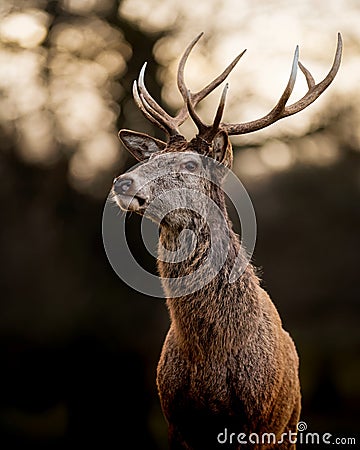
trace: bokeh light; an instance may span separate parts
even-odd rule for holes
[[[33,9],[29,9],[22,12],[15,12],[6,16],[2,21],[0,25],[0,38],[5,43],[12,44],[17,44],[21,47],[26,48],[34,48],[41,44],[45,39],[47,35],[47,27],[49,20],[49,16],[41,10]]]
[[[359,94],[360,64],[357,57],[358,27],[354,25],[360,13],[353,1],[323,3],[310,1],[285,3],[281,0],[263,2],[211,0],[195,4],[191,1],[125,0],[119,4],[119,16],[137,23],[138,27],[150,33],[171,31],[158,40],[154,48],[154,56],[160,65],[158,76],[162,86],[162,100],[173,112],[180,107],[182,101],[176,87],[176,73],[179,56],[192,38],[201,31],[207,32],[190,57],[186,70],[187,84],[195,92],[219,73],[232,58],[245,48],[249,49],[229,78],[230,88],[224,119],[230,122],[248,121],[264,115],[274,106],[286,84],[295,45],[300,44],[300,58],[318,81],[325,76],[332,62],[337,30],[343,33],[345,52],[340,72],[330,89],[307,110],[258,133],[233,138],[234,144],[265,146],[257,159],[260,165],[256,172],[266,170],[271,174],[275,167],[284,169],[295,162],[335,161],[339,153],[332,152],[332,158],[316,151],[308,158],[303,144],[272,151],[274,141],[285,137],[300,138],[313,129],[321,127],[328,119],[328,111],[340,110],[344,104],[350,105],[354,121],[360,118]],[[118,142],[116,158],[114,152],[115,141],[110,137],[116,135],[124,89],[122,82],[132,50],[121,31],[102,18],[116,6],[114,0],[62,0],[58,6],[73,16],[71,20],[53,22],[53,15],[44,10],[45,2],[35,0],[31,2],[4,2],[0,10],[0,87],[2,91],[0,102],[0,116],[6,128],[22,137],[17,141],[19,153],[28,161],[49,165],[67,151],[72,159],[69,175],[75,188],[95,194],[97,175],[117,164],[118,171],[124,156]],[[216,92],[197,107],[205,121],[212,121],[220,93]],[[300,72],[291,100],[299,98],[307,91],[304,78]],[[101,162],[93,158],[94,142],[102,142],[98,154],[114,155]],[[194,126],[189,120],[180,128],[187,137],[193,136]],[[92,180],[84,184],[84,175],[88,170]],[[311,140],[310,149],[321,148]],[[357,131],[353,129],[354,139],[359,139]],[[304,155],[296,156],[302,150]]]
[[[27,161],[39,164],[52,164],[68,149],[70,160],[70,180],[75,188],[96,194],[97,179],[103,172],[121,164],[120,144],[115,137],[117,133],[116,123],[120,112],[119,104],[122,94],[120,78],[127,66],[126,62],[131,55],[131,49],[119,29],[112,26],[98,16],[80,17],[90,12],[105,13],[114,2],[64,1],[63,8],[76,15],[70,23],[59,22],[50,26],[52,18],[46,11],[34,8],[20,10],[8,1],[8,8],[1,11],[0,40],[0,87],[3,92],[0,101],[1,118],[12,132],[20,136],[17,142],[19,154]],[[84,184],[84,173],[90,181]],[[81,170],[73,168],[79,166],[79,160],[82,165]],[[93,145],[99,145],[97,152]]]

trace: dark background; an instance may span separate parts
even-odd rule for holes
[[[56,157],[46,161],[32,161],[25,157],[26,145],[22,143],[21,118],[0,116],[0,208],[1,212],[0,233],[1,300],[0,307],[0,448],[36,448],[64,449],[74,445],[84,447],[91,444],[101,448],[166,449],[166,425],[162,417],[155,385],[156,365],[169,322],[164,302],[145,297],[127,287],[111,269],[102,246],[101,224],[103,207],[114,176],[135,162],[121,150],[121,163],[104,169],[88,189],[78,186],[69,175],[71,159],[77,150],[77,144],[62,140],[60,127],[55,134]],[[307,422],[309,430],[349,436],[358,431],[360,391],[359,275],[360,223],[360,148],[348,130],[358,126],[356,116],[348,106],[339,102],[304,136],[284,138],[294,153],[301,151],[302,142],[322,142],[323,135],[330,136],[340,155],[329,164],[298,162],[284,171],[243,180],[253,202],[258,221],[258,238],[253,263],[262,268],[264,287],[268,290],[297,346],[301,363],[300,373],[303,396],[302,420]],[[158,67],[152,52],[157,41],[172,30],[161,33],[146,33],[137,26],[118,15],[116,2],[109,2],[112,6],[98,14],[98,18],[120,32],[132,50],[124,71],[112,79],[123,89],[114,102],[120,105],[116,128],[126,127],[155,133],[134,109],[131,98],[131,82],[136,78],[143,61],[149,60],[148,84],[155,97],[160,98],[160,87],[154,75]],[[48,36],[41,45],[48,51],[52,50],[52,30],[61,23],[76,27],[79,19],[84,25],[95,13],[78,15],[54,2],[37,2],[37,7],[48,12],[52,17]],[[128,239],[137,246],[139,236],[139,219],[133,216]],[[44,84],[49,83],[46,61],[41,76]],[[234,150],[239,155],[247,149],[240,146]],[[6,44],[11,50],[17,52],[16,44]],[[255,154],[262,150],[255,146],[251,149]],[[13,2],[20,9],[23,2]]]

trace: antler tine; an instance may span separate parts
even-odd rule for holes
[[[193,101],[195,105],[198,103],[210,93],[224,81],[237,64],[241,58],[245,53],[247,50],[245,49],[234,59],[220,75],[199,92],[193,94]]]
[[[307,80],[309,89],[307,93],[299,100],[293,104],[286,108],[286,114],[284,117],[292,115],[304,109],[318,98],[325,90],[331,83],[334,79],[339,69],[341,61],[342,51],[343,46],[341,34],[338,33],[337,47],[334,59],[333,64],[328,74],[322,81],[317,84],[312,84],[312,81],[310,79],[310,86],[309,83],[308,71],[301,63],[300,68],[303,72]],[[312,79],[314,78],[310,75]]]
[[[219,104],[214,121],[212,127],[212,131],[214,135],[215,135],[219,128],[220,123],[223,115],[225,104],[226,97],[229,86],[227,82],[223,90]]]
[[[280,99],[277,104],[272,110],[269,114],[275,117],[280,114],[281,114],[284,109],[287,102],[293,90],[296,81],[298,61],[299,55],[299,46],[296,47],[293,59],[291,73],[286,87]]]
[[[134,81],[133,88],[133,96],[137,105],[143,113],[145,117],[149,120],[154,124],[163,130],[167,135],[171,136],[179,133],[174,122],[173,118],[164,111],[156,102],[149,93],[146,88],[144,82],[144,74],[146,66],[146,62],[142,68],[140,73],[138,82]]]
[[[227,131],[228,135],[238,135],[252,132],[264,128],[281,119],[287,117],[303,110],[318,98],[332,82],[336,75],[340,66],[342,51],[342,41],[341,34],[338,33],[337,47],[334,59],[333,64],[327,76],[320,82],[316,84],[311,74],[301,63],[297,61],[297,57],[298,47],[295,53],[292,69],[289,81],[277,105],[265,116],[259,119],[253,121],[240,124],[221,124],[221,128]],[[294,86],[296,74],[294,67],[295,62],[299,66],[305,77],[308,85],[308,91],[302,98],[291,105],[286,106],[286,103],[290,96]]]
[[[162,123],[162,129],[170,136],[178,134],[177,125],[173,117],[170,116],[153,98],[146,88],[144,79],[147,63],[145,62],[141,68],[139,76],[137,85],[138,95],[138,100],[140,100],[142,105],[147,111],[148,115],[145,116],[149,119],[149,115],[153,118],[152,122],[155,124]],[[142,111],[144,110],[140,108]]]
[[[221,74],[201,90],[196,93],[190,93],[190,99],[193,106],[194,107],[222,83],[234,68],[246,51],[245,49],[229,64]],[[188,89],[185,84],[184,75],[184,71],[187,60],[193,48],[203,35],[201,32],[189,45],[186,49],[179,63],[177,78],[177,82],[179,90],[186,104],[187,101]],[[185,121],[188,116],[186,105],[184,105],[175,118],[178,127]]]
[[[301,70],[305,76],[308,86],[309,90],[310,89],[315,85],[315,81],[310,72],[305,68],[303,64],[299,61],[298,64]]]
[[[194,106],[191,100],[191,95],[190,90],[187,90],[186,95],[186,103],[187,109],[191,117],[198,129],[200,135],[204,135],[208,129],[209,127],[202,122],[200,118],[195,111]]]
[[[168,129],[157,120],[154,118],[152,114],[148,111],[149,107],[149,105],[144,102],[144,98],[141,98],[139,94],[138,89],[137,81],[135,80],[133,84],[133,96],[136,103],[139,108],[145,117],[152,123],[161,129],[166,133],[168,134],[169,133]],[[149,110],[153,111],[152,109]]]
[[[151,107],[151,108],[163,117],[168,123],[169,121],[169,126],[173,121],[174,120],[153,98],[146,88],[144,79],[147,62],[145,62],[142,67],[139,74],[138,82],[138,86],[140,93]],[[174,123],[175,127],[176,129],[176,125]]]
[[[218,108],[212,125],[210,126],[205,125],[195,111],[194,105],[191,100],[191,94],[189,90],[187,92],[187,98],[186,96],[187,104],[187,108],[191,117],[193,120],[199,131],[199,135],[205,140],[209,142],[211,141],[218,131],[220,123],[223,113],[225,105],[226,96],[228,89],[228,82],[224,88],[221,96]]]
[[[205,33],[201,32],[188,46],[183,54],[179,63],[177,77],[177,84],[180,92],[184,100],[186,101],[188,94],[188,90],[185,83],[184,76],[184,69],[188,58],[193,48],[203,35]]]

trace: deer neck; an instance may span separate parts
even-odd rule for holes
[[[204,210],[200,213],[188,209],[179,209],[171,212],[160,226],[160,233],[158,259],[158,267],[160,274],[163,278],[178,278],[193,275],[211,255],[211,251],[215,252],[212,264],[218,267],[217,260],[221,260],[220,265],[224,263],[223,258],[231,249],[240,247],[239,239],[232,230],[232,225],[228,216],[222,191],[216,191],[212,196],[210,208]]]
[[[224,345],[224,328],[230,339],[236,338],[245,341],[251,330],[251,324],[254,324],[254,317],[258,316],[259,306],[258,301],[259,283],[252,266],[248,262],[238,236],[233,232],[231,223],[228,217],[223,196],[216,200],[226,225],[219,223],[212,217],[203,218],[193,214],[183,218],[182,224],[187,230],[187,235],[181,239],[181,228],[167,223],[161,227],[159,245],[158,269],[162,279],[172,322],[177,333],[179,342],[184,342],[192,352],[203,352],[211,346],[215,349]],[[229,278],[236,264],[245,268],[235,282],[230,283]],[[214,261],[201,272],[201,268],[209,258],[211,248],[215,245]],[[186,253],[190,256],[179,261],[176,259],[181,259]],[[204,277],[208,277],[207,282],[203,283]],[[175,286],[170,280],[175,279]],[[183,249],[184,255],[180,254]]]

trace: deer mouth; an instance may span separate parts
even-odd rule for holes
[[[122,210],[127,211],[139,212],[145,210],[147,206],[147,199],[137,195],[136,196],[128,195],[116,195],[115,198],[116,198],[116,202]]]
[[[139,196],[135,196],[134,198],[133,196],[133,201],[138,209],[145,209],[147,205],[147,200],[144,198]]]

